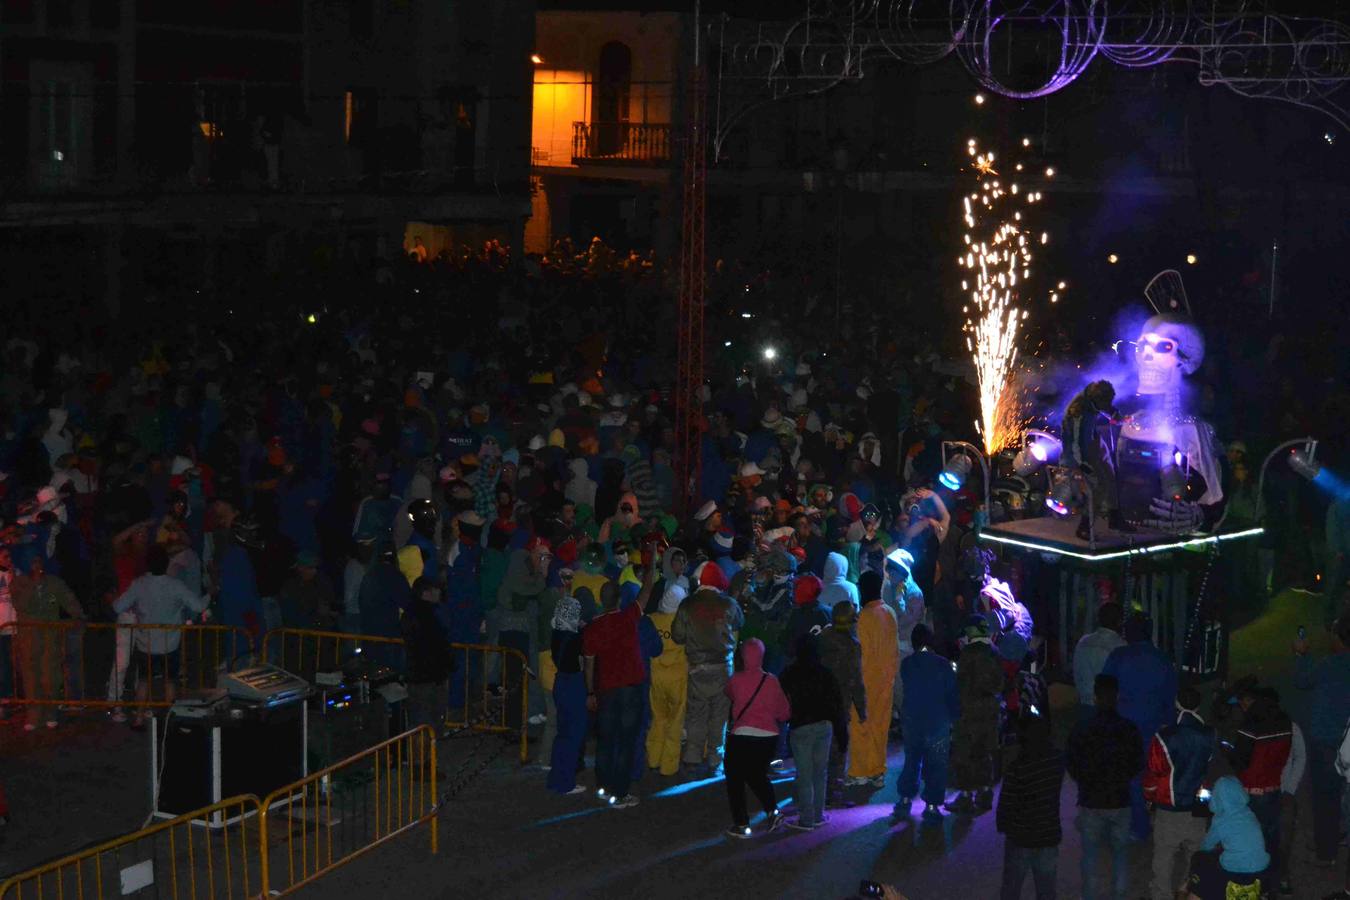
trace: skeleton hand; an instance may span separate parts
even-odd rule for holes
[[[1203,522],[1203,513],[1199,504],[1186,501],[1155,498],[1150,503],[1150,515],[1143,523],[1146,528],[1173,534],[1184,534],[1198,530]]]

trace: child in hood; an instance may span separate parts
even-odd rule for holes
[[[1250,895],[1241,888],[1252,888],[1251,898],[1265,896],[1267,885],[1274,888],[1274,882],[1266,877],[1272,859],[1266,850],[1259,821],[1248,805],[1248,796],[1240,782],[1232,776],[1224,776],[1215,783],[1210,802],[1213,817],[1199,851],[1194,855],[1187,888],[1192,896],[1204,900],[1243,897]]]

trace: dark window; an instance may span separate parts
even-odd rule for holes
[[[47,0],[47,27],[52,28],[72,28],[75,24],[75,17],[74,0]]]
[[[90,9],[90,20],[92,27],[100,29],[117,29],[120,25],[120,0],[91,0]]]
[[[600,50],[596,83],[593,120],[596,130],[596,155],[602,156],[616,154],[622,149],[624,141],[624,125],[628,117],[628,103],[631,80],[632,58],[631,50],[622,42],[607,42]]]
[[[373,37],[374,31],[376,8],[376,0],[348,0],[349,20],[349,29],[352,37],[358,39],[368,39]]]
[[[1,0],[0,5],[0,20],[7,24],[32,24],[35,20],[35,0]]]

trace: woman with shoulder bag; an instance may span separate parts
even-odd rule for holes
[[[725,692],[730,699],[731,714],[725,760],[726,785],[734,824],[725,833],[730,837],[740,839],[752,837],[745,794],[747,785],[755,795],[765,812],[768,832],[777,829],[783,821],[769,776],[769,766],[775,755],[780,727],[790,716],[790,706],[777,678],[763,670],[764,645],[759,639],[751,638],[739,647],[740,670],[728,680]]]

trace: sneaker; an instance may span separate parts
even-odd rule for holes
[[[785,823],[785,827],[795,831],[806,832],[812,830],[813,825],[805,822],[799,817]]]
[[[857,787],[871,784],[871,779],[869,778],[853,776],[847,776],[844,783],[846,787]]]
[[[122,708],[115,708],[112,713],[111,720],[115,723],[122,724],[127,722],[127,716],[125,712]]]
[[[828,815],[822,814],[816,821],[812,823],[811,827],[813,830],[822,827],[830,822],[830,818]]]
[[[569,791],[564,794],[564,796],[574,796],[586,793],[587,789],[582,785],[577,785]]]
[[[959,794],[953,801],[947,804],[947,809],[952,812],[962,815],[967,815],[975,812],[975,806],[974,802],[969,794],[964,792]]]
[[[922,818],[926,821],[933,822],[942,821],[945,817],[942,809],[938,806],[931,804],[926,804],[925,808],[922,814]]]
[[[547,716],[544,714],[535,714],[537,715],[530,716],[528,720],[528,724],[536,726],[545,724],[547,721]]]
[[[725,836],[735,839],[749,839],[753,837],[753,832],[749,826],[732,826],[724,832]]]
[[[631,794],[626,794],[623,798],[614,800],[611,804],[611,807],[617,809],[631,808],[639,805],[639,798]]]
[[[892,817],[896,819],[901,819],[908,818],[911,814],[912,810],[913,798],[909,797],[901,796],[893,808],[892,813]]]
[[[877,788],[884,788],[886,783],[886,777],[884,773],[869,779],[865,782],[871,785],[870,786]]]
[[[54,729],[58,727],[58,722],[54,719],[48,719],[45,724],[48,729]]]
[[[596,799],[602,802],[608,802],[610,798],[606,789],[602,787],[597,789],[595,793]]]
[[[767,824],[766,831],[772,832],[778,829],[785,821],[785,817],[781,811],[776,810],[767,816]]]

